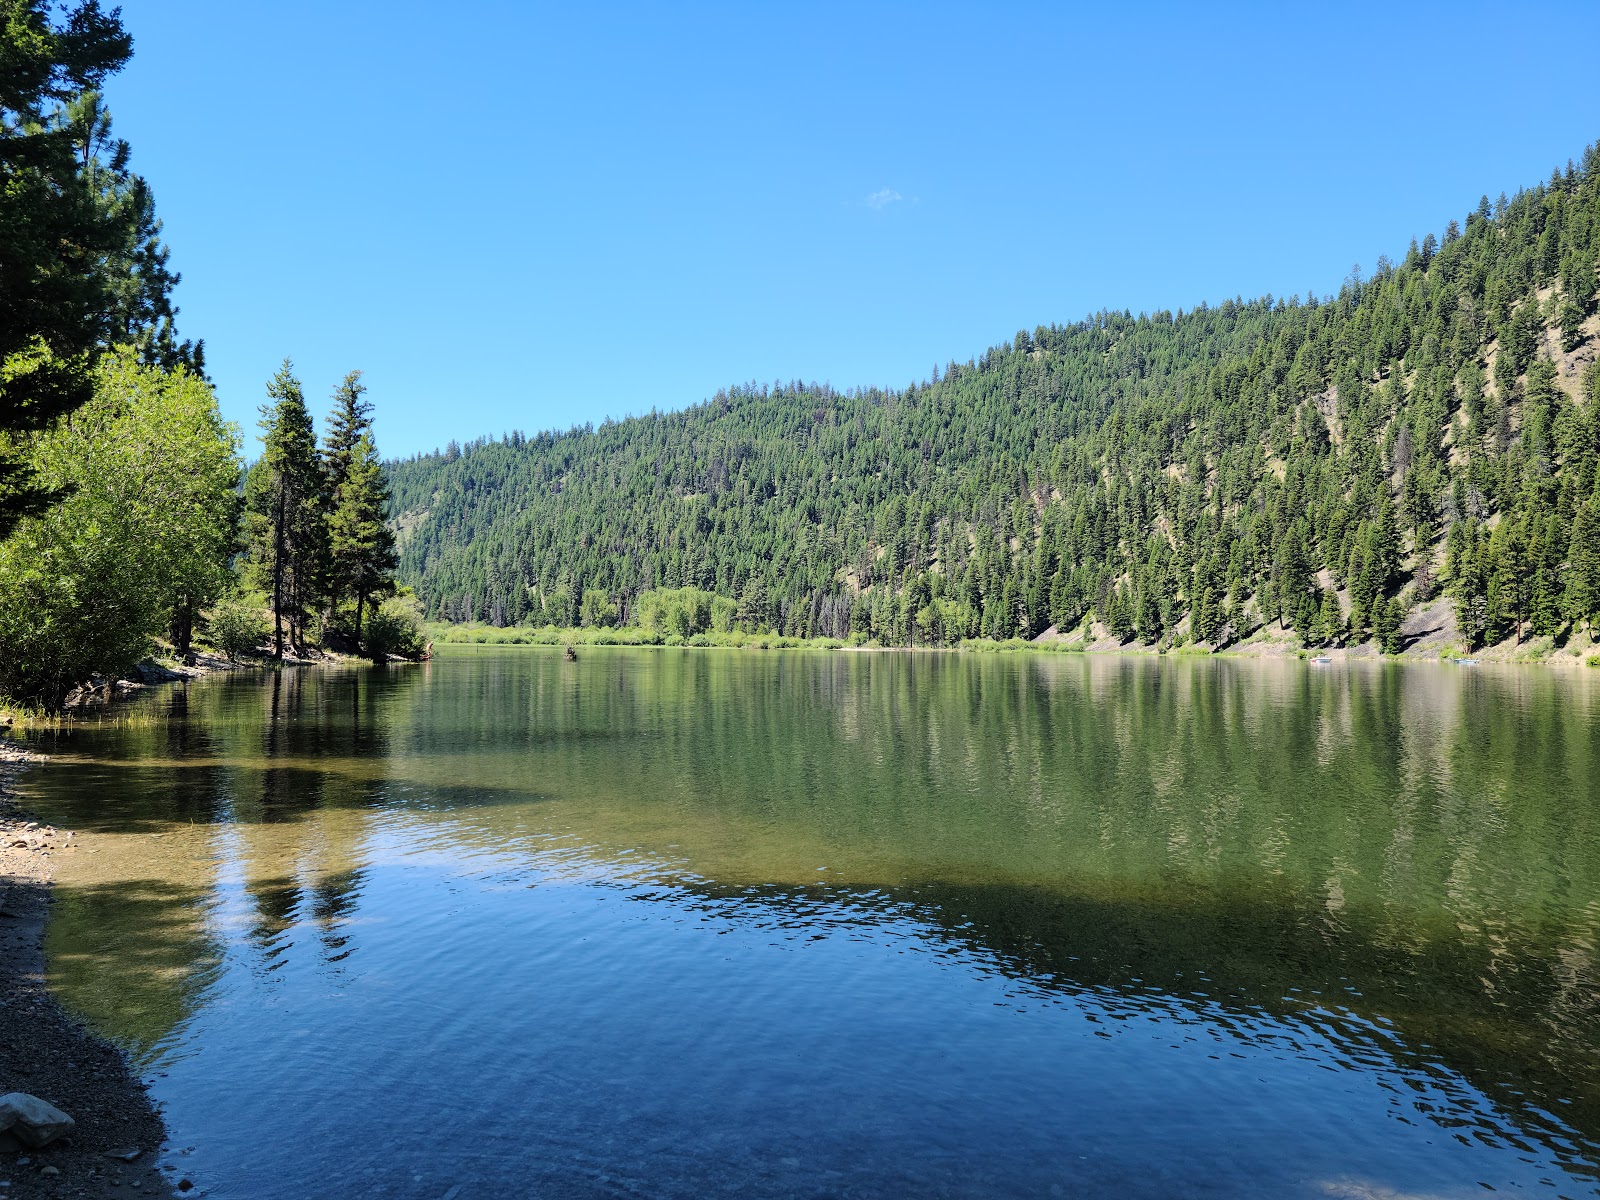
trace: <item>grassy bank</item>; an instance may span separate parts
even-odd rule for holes
[[[437,645],[458,644],[557,646],[653,646],[746,649],[880,650],[911,651],[941,650],[980,653],[1020,652],[1065,653],[1083,652],[1083,643],[1031,642],[1018,638],[999,642],[973,638],[951,646],[884,646],[870,639],[804,638],[767,633],[725,632],[702,632],[686,636],[637,627],[614,628],[502,627],[480,625],[430,623],[426,628],[428,639]]]
[[[531,645],[556,646],[600,645],[609,646],[660,646],[744,649],[781,649],[802,648],[832,650],[844,648],[852,644],[832,638],[801,638],[771,634],[753,634],[741,632],[703,632],[685,636],[636,627],[616,628],[501,627],[478,625],[430,623],[426,628],[427,639],[437,644]]]
[[[1193,643],[1159,647],[1132,641],[1117,646],[1106,640],[1092,642],[1083,638],[1030,641],[1018,638],[1004,640],[966,639],[949,646],[886,646],[869,639],[806,638],[739,631],[697,633],[686,637],[638,627],[613,628],[503,627],[484,625],[429,623],[425,635],[435,645],[646,646],[740,649],[878,650],[898,652],[943,651],[976,654],[1165,654],[1180,657],[1271,657],[1309,659],[1321,655],[1402,661],[1448,661],[1473,657],[1487,662],[1600,666],[1600,655],[1590,653],[1587,641],[1575,653],[1559,654],[1545,641],[1512,648],[1493,647],[1468,657],[1454,645],[1394,655],[1362,652],[1368,647],[1357,647],[1355,655],[1343,647],[1303,647],[1289,637],[1265,643],[1252,639],[1219,649]]]

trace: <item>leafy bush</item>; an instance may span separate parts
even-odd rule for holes
[[[595,589],[586,589],[583,595],[580,611],[581,622],[584,627],[603,628],[615,626],[619,612],[618,607],[603,591]]]
[[[426,643],[426,639],[420,606],[413,595],[404,592],[384,601],[368,620],[365,632],[365,647],[367,655],[375,662],[385,662],[390,656],[413,657],[421,653]]]
[[[1048,641],[1030,641],[1019,638],[1013,638],[998,642],[987,639],[972,639],[963,641],[955,648],[967,653],[986,654],[1021,652],[1055,654],[1083,653],[1086,647],[1082,641],[1066,642],[1054,640]],[[1194,653],[1209,653],[1209,651],[1190,651]]]
[[[728,632],[699,632],[687,636],[634,627],[612,628],[507,628],[429,623],[423,637],[447,644],[522,645],[551,646],[578,645],[616,646],[659,646],[726,649],[839,649],[848,643],[834,638],[800,638],[767,634],[752,635],[735,628]]]
[[[640,592],[635,609],[635,616],[641,628],[684,639],[712,628],[714,594],[694,588],[667,589],[662,588]]]
[[[153,637],[164,630],[177,602],[202,606],[223,591],[237,505],[237,432],[223,421],[209,384],[184,370],[169,373],[141,365],[130,351],[109,355],[97,372],[95,397],[67,421],[35,439],[30,462],[43,486],[68,492],[67,498],[39,516],[24,519],[0,546],[0,690],[20,700],[56,705],[73,686],[96,674],[112,675],[126,670],[149,651]]]
[[[256,652],[267,634],[266,621],[259,606],[238,595],[225,596],[213,609],[208,622],[209,637],[213,645],[228,659],[238,661]]]

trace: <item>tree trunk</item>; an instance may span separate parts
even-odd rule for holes
[[[282,616],[285,548],[286,492],[284,483],[280,478],[278,490],[277,517],[274,533],[273,602],[275,628],[274,639],[274,658],[281,663],[283,656],[284,633]]]
[[[190,605],[188,595],[184,594],[179,596],[172,613],[169,629],[170,640],[173,644],[175,655],[181,659],[187,656],[191,649],[194,613]]]
[[[289,617],[290,647],[297,658],[304,658],[304,632],[303,628],[304,606],[298,580],[291,580],[289,606]]]
[[[358,652],[362,645],[362,623],[363,611],[366,600],[366,594],[358,591],[356,595],[354,634]]]

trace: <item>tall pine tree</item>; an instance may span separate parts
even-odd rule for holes
[[[1567,574],[1566,601],[1568,617],[1575,623],[1587,622],[1592,635],[1596,617],[1600,615],[1600,510],[1600,497],[1592,497],[1578,507],[1572,527],[1570,561]]]
[[[393,532],[385,524],[390,493],[371,434],[363,431],[353,447],[343,480],[333,495],[328,521],[332,585],[338,594],[351,596],[355,603],[354,637],[361,642],[363,613],[369,600],[393,589],[392,574],[397,562]]]
[[[386,524],[389,493],[372,434],[372,404],[363,398],[367,390],[358,371],[350,371],[335,391],[323,441],[322,457],[328,503],[329,561],[327,588],[330,612],[347,598],[354,601],[354,638],[360,644],[364,611],[369,600],[393,589],[392,574],[397,562],[393,535]]]
[[[106,341],[106,318],[114,304],[106,265],[124,241],[124,228],[101,203],[90,170],[125,175],[126,146],[113,145],[109,162],[102,163],[92,152],[82,157],[73,128],[61,120],[67,106],[95,89],[129,60],[132,46],[116,12],[105,14],[94,3],[79,3],[55,23],[46,0],[14,0],[0,8],[0,226],[0,433],[0,538],[24,515],[40,512],[60,495],[38,482],[29,461],[30,436],[86,402],[93,393],[92,361]]]
[[[303,648],[305,614],[315,598],[318,579],[325,555],[327,535],[322,503],[323,474],[318,460],[312,420],[290,361],[286,358],[266,390],[272,403],[261,407],[264,455],[251,471],[246,484],[247,536],[251,566],[258,582],[270,592],[274,619],[274,657],[282,660],[287,619],[289,644],[298,651]]]
[[[362,371],[355,370],[348,373],[333,393],[333,407],[327,420],[322,443],[322,457],[328,494],[332,495],[338,491],[348,474],[357,445],[363,435],[371,431],[373,405],[364,399],[367,388],[362,381]]]

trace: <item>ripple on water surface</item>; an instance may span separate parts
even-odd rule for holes
[[[577,662],[520,649],[451,654],[423,668],[300,672],[210,680],[158,698],[128,721],[78,730],[28,782],[29,800],[52,820],[98,834],[63,870],[49,948],[53,986],[148,1067],[185,1170],[217,1196],[492,1196],[1469,1196],[1489,1188],[1555,1196],[1595,1195],[1600,1069],[1594,953],[1600,908],[1596,690],[1588,676],[1392,667],[1315,673],[1296,663],[597,651]]]

